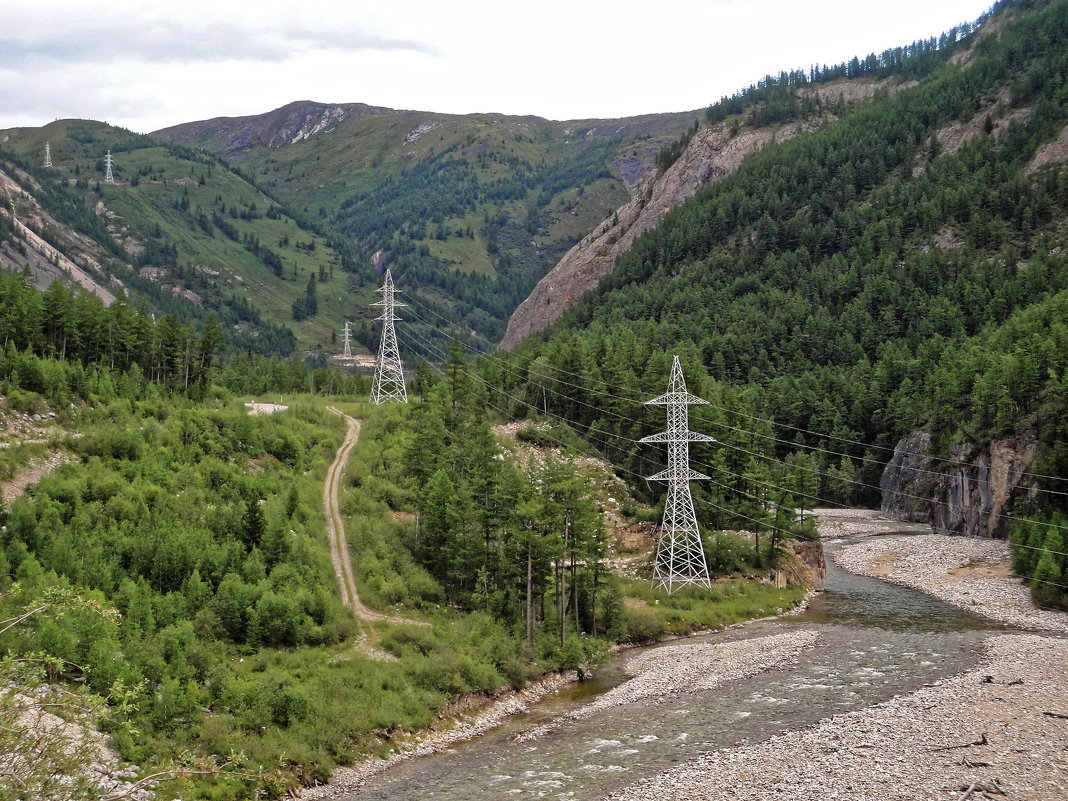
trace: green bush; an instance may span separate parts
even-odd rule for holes
[[[44,398],[35,392],[18,389],[11,389],[7,395],[7,401],[9,406],[18,411],[24,414],[38,414],[47,410],[47,404]]]
[[[668,626],[662,617],[657,611],[646,606],[626,606],[625,611],[626,626],[624,638],[627,642],[634,644],[646,644],[655,642],[664,636],[668,630]]]

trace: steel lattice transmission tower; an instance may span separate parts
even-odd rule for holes
[[[688,430],[688,405],[707,405],[707,401],[688,393],[678,356],[675,356],[669,381],[668,393],[647,401],[646,405],[667,405],[668,430],[640,439],[642,443],[656,442],[668,444],[668,469],[648,478],[653,481],[666,481],[668,485],[660,538],[657,544],[653,573],[653,588],[666,588],[669,595],[679,587],[693,584],[710,587],[709,573],[694,509],[689,481],[709,478],[689,468],[689,445],[693,442],[714,442],[714,438]]]
[[[113,157],[108,149],[105,160],[106,170],[104,182],[108,184],[115,184],[113,173]]]
[[[383,314],[375,319],[383,321],[381,342],[376,363],[371,400],[376,404],[391,401],[407,402],[402,365],[393,323],[397,320],[394,311],[395,307],[407,305],[394,300],[395,291],[390,270],[386,268],[384,285],[376,291],[383,294],[382,300],[371,305],[383,307]]]
[[[43,167],[47,168],[53,168],[53,165],[51,157],[50,142],[46,141],[45,154]]]
[[[344,336],[343,357],[347,359],[352,357],[350,338],[350,323],[346,320],[343,336]]]

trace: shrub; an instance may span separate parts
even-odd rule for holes
[[[656,611],[646,606],[628,606],[625,610],[626,631],[624,640],[636,644],[642,644],[654,642],[660,639],[668,630],[667,624]]]

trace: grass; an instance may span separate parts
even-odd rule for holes
[[[802,586],[776,590],[772,584],[736,579],[721,580],[714,583],[711,590],[692,587],[683,588],[671,596],[660,590],[653,590],[649,582],[637,579],[620,579],[623,595],[627,600],[628,638],[636,642],[650,642],[666,634],[683,635],[702,630],[719,630],[738,622],[781,613],[791,608],[799,602],[807,591]]]
[[[46,444],[38,444],[14,443],[9,447],[0,447],[0,480],[6,481],[15,476],[18,472],[32,461],[42,459],[50,452],[50,446]]]
[[[83,121],[60,121],[40,129],[19,129],[6,146],[32,159],[47,140],[51,143],[56,177],[68,181],[87,179],[113,215],[108,221],[114,237],[130,248],[151,239],[158,228],[162,241],[175,243],[178,264],[191,267],[192,274],[179,281],[172,273],[164,283],[188,288],[205,300],[226,299],[233,293],[249,300],[267,321],[286,324],[294,331],[303,350],[339,350],[335,337],[346,321],[370,313],[366,306],[374,300],[372,287],[352,287],[354,276],[341,270],[339,256],[320,235],[301,229],[292,218],[282,214],[279,220],[261,216],[248,220],[228,216],[226,209],[244,210],[253,204],[262,216],[271,202],[261,191],[208,155],[192,160],[117,128]],[[214,227],[209,235],[195,220],[199,212],[210,218],[216,210],[232,225],[240,239],[249,234],[280,256],[285,269],[279,278],[261,259]],[[318,314],[299,322],[292,320],[291,304],[305,295],[310,274],[324,274],[327,280],[317,283]],[[100,161],[108,147],[113,149],[117,184],[104,184]],[[177,208],[184,196],[188,211]]]

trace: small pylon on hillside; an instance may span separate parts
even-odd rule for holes
[[[115,182],[113,174],[113,157],[108,149],[105,159],[105,174],[104,183],[110,184],[114,184]]]
[[[383,286],[376,291],[383,294],[383,299],[371,305],[383,307],[383,314],[376,319],[383,322],[381,341],[377,357],[371,399],[376,405],[389,401],[407,402],[402,364],[393,323],[397,320],[394,311],[395,307],[407,305],[395,301],[395,290],[390,271],[387,267]]]
[[[52,158],[51,157],[50,142],[46,142],[45,153],[43,167],[48,168],[53,168]]]
[[[347,359],[352,357],[350,338],[350,324],[347,320],[345,323],[343,335],[343,357]]]
[[[667,405],[668,430],[640,439],[644,443],[659,442],[668,443],[668,468],[648,478],[652,481],[667,481],[668,485],[660,537],[657,543],[652,579],[654,588],[665,588],[670,595],[681,586],[694,585],[710,587],[709,573],[688,482],[709,478],[689,468],[689,446],[691,442],[714,442],[714,438],[688,430],[688,405],[707,405],[707,401],[688,393],[678,356],[675,355],[667,393],[648,401],[646,405]]]

